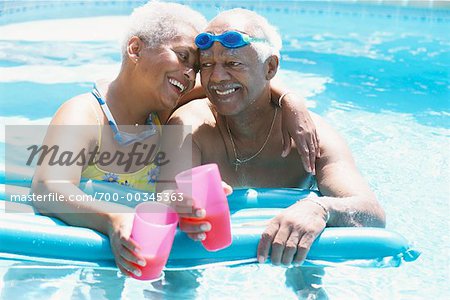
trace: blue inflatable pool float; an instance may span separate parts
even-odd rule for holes
[[[233,243],[230,247],[216,252],[207,252],[200,243],[192,241],[181,231],[177,232],[166,269],[202,268],[208,265],[235,265],[256,262],[256,251],[258,242],[267,222],[282,209],[309,195],[313,191],[297,189],[237,189],[228,198],[231,214]],[[67,261],[71,264],[90,265],[102,267],[114,267],[114,261],[107,237],[91,229],[69,226],[58,219],[35,214],[31,214],[0,212],[0,257],[28,260],[35,258],[51,259],[60,262]],[[383,267],[398,266],[403,261],[414,261],[421,253],[411,248],[407,240],[397,233],[381,228],[349,228],[326,228],[313,244],[307,256],[307,263],[326,266],[341,263],[370,267]],[[103,192],[122,193],[137,192],[119,185],[88,180],[82,183],[81,188],[87,193]],[[9,199],[8,189],[18,186],[29,186],[30,180],[15,180],[13,187],[3,174],[0,178],[0,182],[4,184],[6,194],[0,195],[0,199]]]

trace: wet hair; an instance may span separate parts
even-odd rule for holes
[[[220,18],[232,16],[233,18],[241,16],[241,19],[246,20],[246,33],[253,37],[263,39],[266,41],[253,41],[250,45],[257,53],[259,60],[263,62],[272,55],[280,56],[280,52],[282,45],[282,40],[280,35],[275,27],[269,23],[267,19],[253,11],[241,8],[237,8],[221,12],[209,23],[211,23]]]
[[[126,56],[128,42],[131,37],[136,36],[140,38],[151,48],[156,48],[181,35],[180,30],[183,26],[190,26],[198,32],[203,31],[206,26],[207,22],[203,15],[187,6],[176,3],[152,1],[149,2],[139,7],[135,8],[129,19],[129,25],[126,31],[122,47],[122,54]]]

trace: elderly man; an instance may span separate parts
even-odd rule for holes
[[[280,110],[271,103],[270,82],[277,72],[281,39],[274,28],[262,17],[253,12],[241,9],[234,9],[220,14],[210,22],[205,32],[197,36],[196,43],[200,50],[201,81],[209,99],[193,101],[177,110],[170,119],[171,124],[192,124],[192,135],[185,134],[184,143],[192,142],[193,166],[213,162],[218,163],[223,180],[235,187],[299,187],[310,188],[316,183],[323,197],[310,197],[285,209],[271,221],[262,235],[258,248],[258,262],[264,262],[269,254],[273,264],[301,264],[315,239],[326,226],[385,226],[384,213],[371,190],[357,169],[347,145],[339,134],[317,115],[312,114],[319,136],[321,157],[316,160],[316,174],[315,179],[302,168],[301,158],[297,151],[293,151],[286,157],[279,157],[282,140]],[[202,237],[200,226],[184,225],[193,227],[187,229],[194,236]]]

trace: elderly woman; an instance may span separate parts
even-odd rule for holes
[[[44,145],[58,145],[59,149],[73,153],[93,153],[96,163],[91,159],[67,165],[51,165],[47,156],[36,170],[33,182],[33,192],[42,194],[57,193],[67,200],[76,195],[85,195],[79,187],[81,178],[86,178],[114,182],[153,193],[160,168],[153,162],[154,156],[143,166],[136,163],[132,164],[115,163],[101,164],[102,159],[109,153],[128,152],[138,147],[144,150],[150,145],[159,145],[161,125],[167,121],[175,107],[204,94],[199,86],[195,88],[196,70],[198,55],[194,40],[206,25],[206,20],[202,15],[186,6],[172,3],[151,2],[133,11],[131,22],[123,48],[123,59],[121,69],[117,77],[111,82],[97,82],[92,93],[77,96],[64,103],[54,115],[44,141]],[[145,261],[139,253],[139,246],[130,237],[133,214],[130,208],[112,202],[83,202],[60,201],[51,203],[45,202],[35,203],[36,208],[42,213],[55,216],[72,225],[92,228],[108,235],[117,266],[124,274],[140,276],[139,265],[145,265]],[[301,105],[287,123],[300,125],[288,127],[298,131],[305,128],[311,128],[294,137],[297,144],[307,137],[307,142],[303,141],[313,155],[310,161],[305,161],[305,165],[314,165],[315,151],[317,144],[312,123]],[[283,100],[284,111],[289,111],[295,103],[295,99]],[[290,138],[285,141],[285,149],[289,150]],[[132,125],[130,129],[126,125]]]

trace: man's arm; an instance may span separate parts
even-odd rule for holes
[[[321,141],[321,157],[316,163],[318,187],[324,197],[316,197],[312,196],[291,206],[283,211],[271,221],[262,235],[258,248],[258,262],[264,262],[267,258],[271,247],[271,259],[273,264],[302,264],[313,242],[326,226],[370,226],[385,227],[385,215],[375,196],[357,169],[354,162],[349,149],[345,142],[336,131],[318,117],[314,117]]]
[[[317,162],[317,173],[316,177],[320,192],[323,196],[318,201],[325,206],[331,216],[326,226],[350,226],[385,227],[385,215],[383,210],[367,183],[360,173],[356,166],[350,150],[342,137],[329,125],[322,120],[316,117],[315,119],[320,128],[320,135],[323,140],[322,151],[322,156]]]

